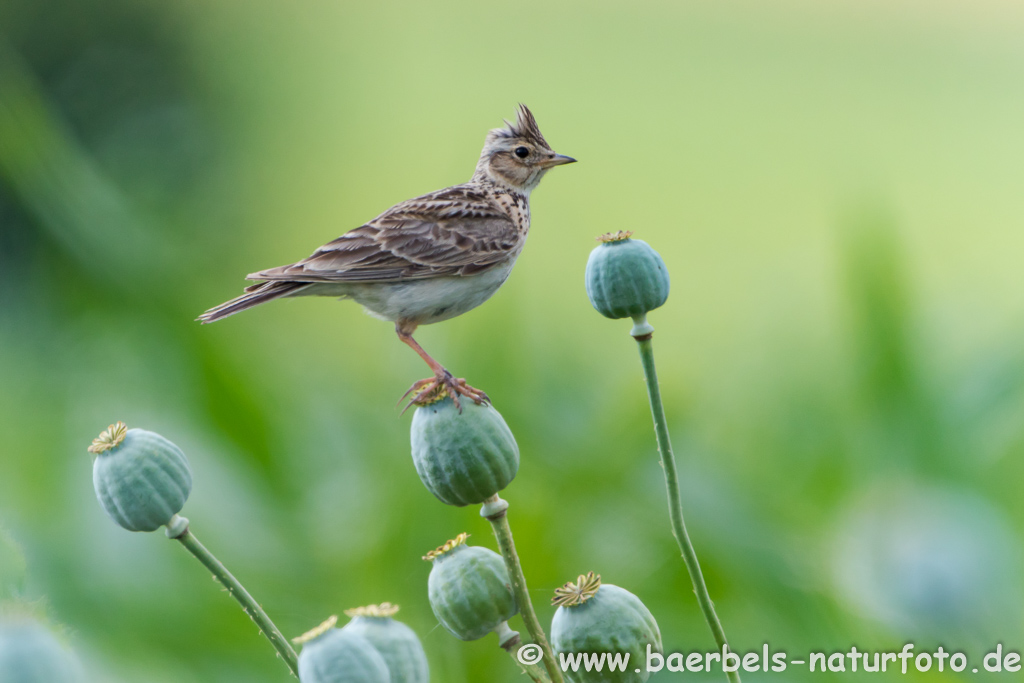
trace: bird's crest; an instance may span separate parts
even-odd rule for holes
[[[491,131],[494,136],[508,138],[514,137],[523,138],[545,149],[550,149],[540,130],[533,114],[525,104],[520,103],[517,108],[516,123],[505,121],[506,127],[502,129],[495,129]]]

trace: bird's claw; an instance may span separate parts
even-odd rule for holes
[[[484,405],[490,402],[486,393],[467,384],[465,378],[456,378],[445,369],[443,373],[433,377],[417,381],[400,397],[399,404],[410,394],[414,394],[402,412],[404,413],[411,405],[425,405],[446,395],[452,397],[453,402],[461,414],[462,408],[459,398],[460,395],[469,398],[479,405]]]

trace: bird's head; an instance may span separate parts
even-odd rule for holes
[[[544,138],[531,111],[521,103],[517,110],[516,123],[506,122],[506,127],[492,130],[488,133],[474,177],[480,180],[485,179],[521,192],[529,193],[536,186],[547,171],[555,166],[576,162],[574,158],[554,152]]]

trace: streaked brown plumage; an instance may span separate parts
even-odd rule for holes
[[[413,384],[414,402],[443,387],[458,401],[459,393],[481,402],[487,396],[451,375],[411,338],[417,326],[447,320],[484,303],[505,281],[526,240],[530,224],[529,195],[550,168],[576,160],[553,152],[541,133],[533,115],[524,104],[518,107],[516,123],[489,132],[471,181],[399,203],[372,220],[317,249],[311,256],[293,264],[256,272],[246,277],[259,282],[245,289],[245,294],[202,313],[198,320],[208,324],[275,298],[312,295],[332,296],[356,300],[374,316],[394,322],[397,334],[429,364],[435,376]]]

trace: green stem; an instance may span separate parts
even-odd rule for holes
[[[500,645],[512,658],[520,669],[532,679],[536,683],[550,683],[550,680],[542,669],[535,664],[526,664],[519,660],[519,652],[522,645],[522,641],[518,633],[512,632],[515,636]],[[507,630],[507,622],[504,625]]]
[[[178,541],[210,571],[214,576],[240,604],[244,610],[260,628],[262,633],[276,650],[294,675],[298,678],[298,658],[295,651],[263,609],[240,583],[214,555],[191,533],[184,518],[178,518],[184,522],[184,531],[172,538]],[[171,535],[171,530],[183,526],[172,521],[168,526],[168,535]]]
[[[541,668],[534,664],[525,664],[519,661],[516,650],[506,650],[522,671],[529,676],[530,679],[536,683],[550,683],[550,680]]]
[[[668,429],[655,367],[652,340],[653,329],[646,325],[646,318],[636,321],[634,337],[637,341],[642,362],[661,460],[665,475],[668,496],[669,514],[673,531],[692,582],[700,608],[711,630],[719,649],[728,648],[727,639],[707,589],[696,553],[687,532],[683,517],[681,498],[675,459],[672,451]],[[726,672],[727,678],[734,683],[740,683],[739,672]]]
[[[507,503],[496,494],[485,502],[481,514],[490,521],[506,566],[520,613],[527,630],[535,643],[542,648],[544,664],[552,683],[564,683],[563,677],[544,630],[540,624],[530,598],[528,589],[507,517]]]

